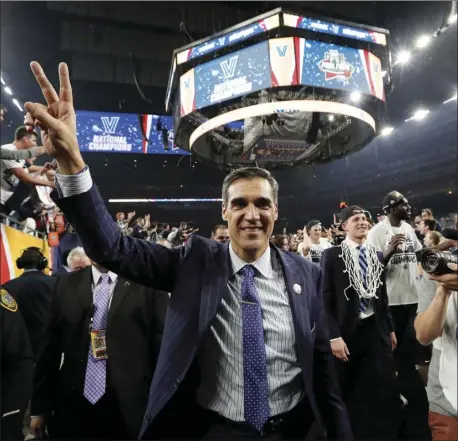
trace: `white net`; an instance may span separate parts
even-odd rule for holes
[[[378,289],[382,284],[381,277],[384,268],[379,260],[376,249],[370,245],[365,246],[366,253],[368,264],[366,286],[364,285],[357,258],[354,257],[353,253],[360,252],[357,250],[353,250],[346,242],[342,242],[341,246],[342,252],[341,256],[344,262],[346,268],[345,272],[349,275],[350,286],[345,289],[345,295],[347,299],[346,290],[352,286],[361,298],[377,298],[376,293]]]

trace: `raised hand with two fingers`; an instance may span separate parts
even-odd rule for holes
[[[76,133],[76,116],[73,104],[73,97],[69,74],[68,66],[64,63],[59,63],[59,72],[60,88],[58,94],[48,79],[40,64],[34,61],[31,64],[32,71],[37,81],[40,86],[47,105],[29,102],[25,103],[25,108],[30,115],[34,125],[38,125],[42,131],[42,141],[47,153],[56,158],[59,168],[59,172],[65,174],[78,174],[85,166],[85,165],[80,153]]]

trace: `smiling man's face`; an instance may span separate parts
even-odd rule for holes
[[[237,255],[242,258],[245,262],[254,262],[262,255],[269,245],[269,239],[272,234],[275,222],[278,217],[278,208],[274,200],[272,188],[270,184],[266,179],[260,178],[254,178],[252,179],[239,179],[233,182],[228,189],[228,194],[227,203],[223,205],[222,215],[224,220],[227,221],[233,248]]]

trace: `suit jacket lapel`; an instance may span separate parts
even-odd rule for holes
[[[279,254],[281,260],[285,282],[290,302],[296,337],[296,342],[299,348],[311,341],[311,326],[309,310],[309,305],[312,303],[308,301],[308,297],[313,289],[310,285],[310,282],[304,273],[303,269],[298,266],[294,260],[285,253],[280,252],[275,247],[275,251]]]
[[[227,284],[229,275],[230,261],[228,244],[222,246],[215,244],[207,254],[205,258],[205,273],[203,279],[199,319],[199,339],[207,331],[218,311],[220,305],[223,298],[229,294]]]
[[[107,327],[110,327],[110,323],[113,319],[114,314],[117,309],[121,304],[129,291],[132,283],[122,278],[118,277],[118,279],[114,290],[112,299],[108,314],[108,322]]]

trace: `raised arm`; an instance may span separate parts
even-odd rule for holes
[[[73,105],[73,98],[68,68],[65,63],[60,63],[59,68],[60,89],[58,94],[47,78],[41,66],[35,62],[31,62],[31,68],[46,100],[47,106],[37,103],[26,103],[25,107],[30,114],[34,124],[41,127],[43,144],[48,153],[56,159],[58,166],[56,177],[57,194],[53,193],[56,202],[77,232],[89,257],[106,268],[135,282],[170,292],[176,277],[181,257],[180,251],[174,251],[153,243],[124,236],[110,216],[97,189],[93,185],[89,170],[84,162],[79,149],[76,133],[76,117]]]

